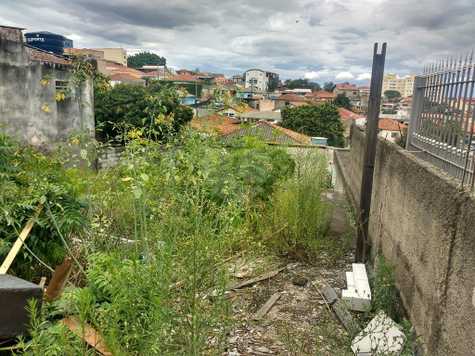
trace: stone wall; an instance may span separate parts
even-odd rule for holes
[[[428,355],[473,355],[475,347],[475,196],[459,190],[457,182],[433,166],[421,160],[394,144],[379,139],[376,156],[371,214],[369,224],[369,234],[372,247],[371,254],[373,258],[378,254],[383,254],[395,268],[396,280],[405,307],[418,334],[420,334]],[[348,195],[354,204],[358,204],[360,190],[364,144],[364,133],[353,128],[350,152],[336,151],[335,160],[344,182]]]
[[[94,130],[93,90],[91,81],[87,81],[77,88],[71,83],[71,71],[68,65],[43,62],[32,60],[31,54],[33,50],[18,41],[13,41],[3,31],[0,37],[0,129],[21,141],[38,146],[50,146],[65,139],[72,134],[83,133],[93,136]],[[64,101],[56,101],[57,83],[68,83],[69,94]]]

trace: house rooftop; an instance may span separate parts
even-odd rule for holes
[[[308,99],[300,95],[294,94],[283,94],[276,99],[274,100],[293,102],[306,102]]]
[[[340,107],[339,109],[338,107],[338,111],[342,120],[354,120],[361,119],[365,118],[365,116],[355,113],[352,111],[345,108]]]
[[[45,63],[56,64],[67,65],[71,65],[72,62],[66,58],[62,56],[56,55],[52,53],[45,51],[39,49],[25,44],[23,45],[28,48],[30,55],[30,60]]]
[[[224,135],[224,142],[230,142],[236,138],[248,136],[254,136],[260,138],[269,144],[300,146],[311,145],[311,138],[307,136],[271,123],[266,121],[258,121],[255,125],[244,127],[234,131],[230,134]]]
[[[393,119],[385,118],[380,118],[378,121],[378,127],[380,130],[391,131],[400,131],[407,128],[408,126],[407,124],[401,123],[398,121]]]

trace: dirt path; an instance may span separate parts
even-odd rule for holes
[[[229,356],[246,355],[351,355],[350,341],[345,331],[328,308],[319,292],[325,282],[335,288],[344,288],[344,271],[351,269],[352,255],[347,255],[330,268],[317,265],[313,266],[300,263],[293,263],[287,264],[287,268],[271,279],[257,283],[252,286],[231,292],[234,317],[237,322],[235,327],[228,339],[228,351],[224,354]],[[254,320],[255,314],[272,295],[278,292],[282,294],[280,298],[263,318],[259,320]],[[289,262],[281,261],[283,265]],[[270,265],[268,270],[273,270]]]

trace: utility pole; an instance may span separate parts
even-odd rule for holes
[[[378,44],[374,43],[374,48],[369,100],[368,105],[368,114],[366,126],[366,139],[361,187],[359,217],[357,227],[357,239],[355,261],[362,263],[366,262],[369,254],[369,246],[368,231],[371,203],[373,180],[374,166],[377,142],[378,126],[385,61],[386,49],[386,43],[383,43],[381,53],[378,53]]]

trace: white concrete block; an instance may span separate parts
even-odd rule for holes
[[[346,272],[347,285],[347,289],[342,291],[342,299],[346,302],[350,309],[357,311],[368,311],[371,306],[371,292],[366,272],[365,264],[352,264],[352,272]]]
[[[403,348],[405,341],[405,336],[400,327],[381,310],[370,322],[353,340],[351,347],[356,356],[396,355],[400,354]]]

